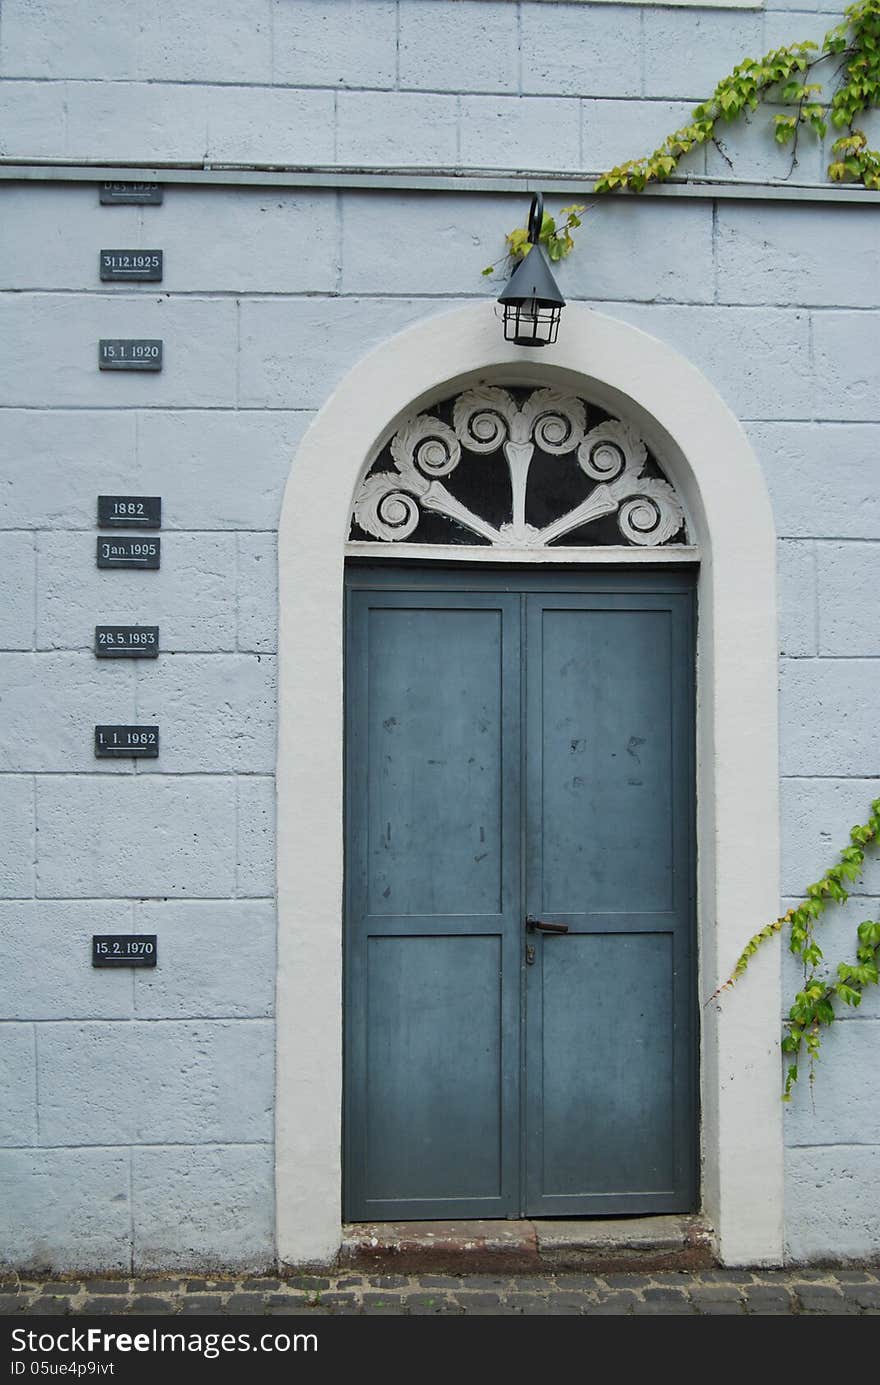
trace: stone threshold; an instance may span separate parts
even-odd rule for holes
[[[462,1274],[491,1271],[540,1272],[574,1269],[590,1273],[698,1269],[715,1265],[711,1228],[702,1216],[692,1214],[614,1219],[443,1221],[360,1223],[344,1225],[339,1267],[386,1272],[443,1270]]]

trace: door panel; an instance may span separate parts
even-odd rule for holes
[[[346,1215],[356,1220],[514,1215],[518,1207],[519,1033],[521,959],[519,853],[520,809],[520,640],[518,598],[492,594],[350,591],[348,649],[346,1017]]]
[[[696,1200],[696,1147],[693,940],[693,584],[689,573],[412,570],[386,566],[347,574],[345,1215],[352,1220],[422,1218],[585,1215],[690,1210]],[[525,914],[568,926],[562,937],[524,932]]]

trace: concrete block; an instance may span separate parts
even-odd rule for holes
[[[820,877],[824,870],[836,860],[841,850],[848,845],[851,826],[867,821],[871,802],[878,797],[877,779],[855,778],[783,779],[781,783],[782,863],[782,888],[786,896],[802,900],[807,885]],[[880,896],[880,853],[871,850],[866,857],[861,881],[851,886],[852,891],[869,896]],[[866,773],[864,765],[859,773]]]
[[[576,234],[577,250],[555,270],[562,293],[571,300],[622,300],[711,302],[713,292],[712,219],[708,206],[695,203],[663,203],[647,200],[637,202],[597,198],[584,218],[584,225]]]
[[[225,88],[213,88],[192,84],[110,81],[90,82],[69,82],[65,89],[67,118],[65,152],[73,162],[92,157],[98,140],[102,159],[107,163],[140,162],[149,165],[159,162],[194,162],[199,166],[207,154],[208,107]]]
[[[287,88],[213,86],[206,89],[207,129],[207,158],[229,163],[328,164],[334,161],[334,95],[327,91],[297,91]]]
[[[132,971],[124,969],[101,969],[91,967],[91,941],[93,934],[137,932],[130,902],[121,901],[95,901],[81,902],[65,901],[20,901],[0,904],[0,927],[4,964],[0,979],[0,1012],[10,1018],[26,1020],[100,1019],[129,1018],[133,1012]]]
[[[629,322],[678,349],[710,378],[739,419],[812,418],[812,383],[805,364],[808,359],[808,325],[806,313],[779,309],[696,307],[616,303],[602,310]]]
[[[482,269],[505,254],[504,235],[528,216],[528,198],[503,196],[475,195],[466,197],[435,192],[410,192],[403,201],[397,193],[345,192],[342,196],[342,292],[347,293],[386,293],[390,284],[388,258],[376,252],[392,225],[400,244],[420,248],[417,254],[396,256],[393,275],[394,289],[402,293],[490,293],[494,284],[481,278]],[[555,212],[567,199],[547,198],[547,210]]]
[[[337,98],[337,139],[336,158],[342,165],[375,166],[440,166],[450,168],[458,165],[457,142],[457,98],[453,96],[403,92],[386,92],[342,91]]]
[[[487,5],[480,0],[462,0],[451,6],[445,0],[403,0],[399,8],[399,83],[401,87],[438,91],[481,91],[516,92],[519,79],[519,43],[516,7],[508,5]]]
[[[836,21],[829,13],[815,12],[822,9],[814,0],[809,4],[799,3],[795,0],[789,5],[776,0],[772,0],[772,8],[767,9],[764,20],[763,52],[797,43],[811,41],[821,46],[825,35]],[[838,1],[834,14],[838,17],[842,16],[843,6]],[[810,80],[820,80],[822,73],[820,68],[820,73]],[[828,0],[829,9],[835,0]]]
[[[793,149],[791,145],[780,145],[775,140],[775,114],[792,114],[793,107],[763,102],[755,112],[729,122],[722,121],[716,129],[720,149],[710,142],[707,146],[706,166],[709,176],[758,181],[783,181],[788,179],[809,184],[824,182],[824,164],[820,142],[810,133],[805,132],[798,145],[796,164],[793,171]]]
[[[836,542],[817,543],[819,618],[819,652],[824,655],[880,657],[880,625],[876,618],[877,595],[880,590],[880,543]]]
[[[785,1162],[785,1254],[788,1262],[801,1263],[873,1259],[880,1253],[880,1147],[861,1144],[826,1147],[816,1146],[787,1150]]]
[[[522,91],[543,94],[630,97],[639,95],[641,80],[641,16],[638,9],[619,6],[549,5],[541,3],[522,4]]]
[[[136,18],[125,5],[93,9],[70,0],[4,0],[0,40],[0,74],[11,77],[125,79],[137,76],[137,56],[138,24]]]
[[[0,1146],[21,1146],[33,1144],[37,1137],[37,1100],[34,1028],[29,1024],[3,1023],[0,1027]]]
[[[39,535],[37,619],[38,648],[92,647],[96,623],[158,624],[160,628],[160,651],[218,651],[235,649],[235,536],[221,533],[163,534],[159,571],[99,570],[96,565],[96,533],[56,533]]]
[[[749,423],[746,429],[767,477],[779,536],[798,537],[831,534],[844,538],[880,539],[880,426],[831,423]]]
[[[23,529],[89,528],[95,525],[98,494],[136,493],[139,484],[136,467],[136,415],[130,411],[32,410],[5,409],[0,439],[0,468],[5,482],[0,489],[0,523],[4,528]]]
[[[869,207],[750,205],[718,204],[716,249],[719,299],[724,302],[871,306],[880,304],[880,247],[870,230]]]
[[[817,652],[816,569],[815,546],[811,541],[782,540],[778,544],[778,591],[779,651],[782,656],[792,658],[815,656]]]
[[[274,50],[274,81],[301,87],[320,86],[393,87],[396,81],[397,59],[397,26],[396,5],[389,0],[371,0],[368,6],[348,0],[312,0],[306,5],[290,0],[273,0]]]
[[[880,775],[880,728],[876,715],[877,663],[870,659],[824,659],[783,661],[780,673],[780,769],[784,776]]]
[[[310,412],[182,410],[178,412],[145,411],[137,421],[141,483],[146,493],[163,496],[163,530],[188,529],[224,529],[277,530],[283,493],[297,447],[313,416]]]
[[[39,1028],[40,1139],[51,1145],[71,1144],[258,1143],[271,1141],[274,1070],[273,1025],[263,1020],[49,1023]]]
[[[461,96],[460,162],[464,167],[519,170],[573,171],[582,167],[580,139],[580,106],[577,100],[564,98]]]
[[[149,80],[192,82],[267,82],[271,80],[272,59],[271,0],[253,0],[244,8],[234,0],[195,0],[182,7],[174,0],[152,0],[148,13],[140,18],[137,46],[138,75]]]
[[[872,421],[880,420],[880,353],[876,350],[880,329],[880,314],[873,312],[820,311],[813,314],[814,367],[816,384],[816,415],[820,418]]]
[[[33,1273],[82,1271],[117,1272],[131,1269],[130,1155],[128,1150],[84,1148],[76,1149],[10,1150],[0,1152],[0,1266]]]
[[[4,775],[0,776],[0,820],[3,824],[3,852],[0,864],[0,898],[24,898],[33,895],[34,885],[35,825],[33,780],[27,776]]]
[[[241,534],[238,539],[238,575],[237,598],[238,624],[238,649],[262,653],[275,651],[277,647],[278,602],[277,541],[275,534]]]
[[[0,329],[6,339],[16,341],[16,352],[6,352],[0,370],[0,389],[9,404],[45,408],[47,379],[52,379],[52,406],[112,408],[174,406],[232,406],[235,402],[238,343],[235,301],[228,299],[173,298],[124,292],[120,295],[36,295],[26,294],[6,295],[0,302]],[[104,338],[163,338],[164,360],[161,372],[100,372],[98,365],[98,342]]]
[[[134,932],[157,934],[159,947],[157,968],[136,971],[133,979],[136,1016],[151,1019],[268,1017],[273,1013],[275,984],[275,911],[273,901],[166,901],[136,905]]]
[[[856,963],[858,943],[857,929],[861,922],[880,920],[880,899],[860,895],[852,897],[843,904],[831,904],[822,915],[816,926],[816,939],[824,955],[823,960],[817,967],[817,973],[824,981],[838,981],[836,969],[839,962]],[[804,987],[803,959],[788,950],[788,935],[784,933],[782,955],[782,1016],[786,1017],[797,993]],[[852,1018],[880,1020],[880,987],[874,986],[865,988],[860,1006],[854,1012],[838,1001],[834,1007],[841,1018]],[[800,904],[801,898],[783,899],[783,912]],[[828,1037],[829,1044],[834,1044],[836,1029]],[[825,1069],[819,1069],[816,1081],[823,1077]]]
[[[234,782],[216,777],[192,778],[151,775],[85,776],[52,775],[37,781],[37,820],[38,824],[37,889],[42,898],[227,897],[233,893],[236,839]]]
[[[342,376],[373,347],[405,327],[452,304],[414,299],[377,299],[336,298],[320,300],[242,301],[241,310],[240,404],[247,408],[313,409],[322,406]]]
[[[247,897],[274,897],[276,883],[276,859],[275,814],[276,795],[274,777],[241,776],[237,779],[238,827],[236,894]]]
[[[711,95],[719,81],[732,72],[734,67],[746,57],[760,57],[763,52],[763,14],[713,10],[709,11],[652,8],[645,8],[643,34],[644,76],[643,96],[703,101]]]
[[[182,187],[167,188],[161,212],[161,245],[165,252],[163,286],[168,292],[254,292],[275,294],[333,292],[336,284],[338,252],[336,222],[337,195],[334,190],[280,189],[270,193],[258,188]],[[131,244],[147,248],[159,244],[149,236],[157,234],[145,217],[141,238]]]
[[[65,103],[66,85],[61,83],[17,81],[0,83],[0,154],[26,161],[30,158],[63,158],[65,153]],[[6,22],[4,13],[4,36]]]
[[[834,1144],[880,1145],[880,1098],[871,1079],[880,1033],[880,1021],[864,1018],[845,1018],[853,1012],[841,1007],[842,1018],[824,1035],[812,1090],[808,1078],[808,1062],[804,1062],[791,1102],[786,1106],[785,1141],[788,1147]]]
[[[170,768],[177,774],[199,773],[222,774],[238,772],[269,773],[274,771],[276,732],[275,659],[262,655],[192,655],[165,656],[137,668],[137,723],[160,725],[160,756],[157,760],[140,762],[139,771],[161,774]]]
[[[133,724],[138,721],[133,668],[127,663],[96,659],[92,653],[6,654],[0,670],[0,713],[6,730],[0,746],[0,770],[16,772],[85,772],[134,773],[134,760],[96,759],[94,751],[94,725],[99,724]]]
[[[667,137],[688,122],[692,106],[684,102],[672,102],[601,99],[587,99],[581,102],[582,120],[582,154],[583,166],[597,173],[605,171],[627,160],[637,159],[659,147]],[[705,172],[705,149],[700,147],[681,162],[680,169],[696,175]]]
[[[36,563],[34,537],[28,532],[0,532],[0,571],[4,572],[3,601],[0,605],[0,648],[7,650],[25,650],[34,648],[35,630]]]
[[[134,1269],[137,1274],[152,1269],[207,1269],[255,1271],[271,1267],[274,1249],[274,1172],[271,1148],[265,1146],[244,1145],[229,1147],[182,1147],[135,1149],[132,1154],[132,1180],[134,1211]]]

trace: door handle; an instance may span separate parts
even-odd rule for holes
[[[532,932],[537,931],[552,934],[562,935],[568,933],[569,929],[568,925],[548,922],[542,920],[536,919],[529,915],[525,921],[527,931]]]

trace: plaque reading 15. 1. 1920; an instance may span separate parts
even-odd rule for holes
[[[103,371],[140,371],[157,372],[162,369],[163,357],[163,343],[161,339],[101,339],[99,343],[99,369]]]

